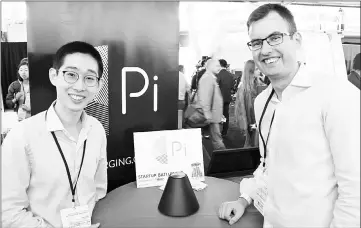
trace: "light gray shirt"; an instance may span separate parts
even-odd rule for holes
[[[106,195],[107,187],[107,170],[106,135],[103,127],[99,121],[83,112],[82,117],[82,128],[77,142],[65,129],[54,109],[53,103],[47,111],[42,112],[19,123],[10,131],[2,145],[2,186],[2,227],[62,227],[60,210],[72,207],[72,196],[65,166],[59,151],[51,134],[54,131],[69,167],[72,180],[74,185],[78,174],[82,156],[84,141],[87,140],[85,155],[75,194],[76,205],[88,205],[90,212],[92,213],[95,203]]]

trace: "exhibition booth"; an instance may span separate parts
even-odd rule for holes
[[[246,23],[249,14],[262,3],[255,2],[159,2],[26,2],[26,41],[2,44],[2,95],[4,100],[9,84],[16,79],[16,67],[21,58],[28,56],[29,63],[32,115],[46,110],[57,96],[49,78],[48,71],[52,63],[52,55],[62,45],[73,40],[81,40],[91,43],[100,52],[104,66],[103,76],[105,83],[98,95],[86,108],[86,112],[100,121],[105,129],[107,138],[108,176],[108,196],[96,205],[92,219],[106,227],[228,227],[228,223],[217,218],[218,206],[223,202],[237,199],[239,195],[239,183],[242,177],[252,174],[260,162],[259,148],[232,148],[216,151],[202,137],[200,129],[178,129],[178,64],[184,65],[186,78],[190,82],[197,63],[204,55],[226,59],[233,72],[243,70],[244,63],[253,57],[246,44],[249,40]],[[359,6],[310,5],[293,3],[287,5],[294,14],[298,28],[303,38],[303,48],[297,57],[308,66],[315,75],[346,80],[353,58],[360,50]],[[170,176],[181,171],[186,173],[200,207],[194,214],[180,218],[165,215],[156,209],[167,188],[166,184]],[[263,227],[263,217],[253,206],[248,208],[245,214],[235,227]],[[2,109],[2,135],[17,123],[16,113]]]

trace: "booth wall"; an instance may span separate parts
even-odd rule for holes
[[[50,84],[48,73],[52,63],[52,56],[60,46],[68,42],[78,40],[86,41],[97,47],[104,47],[103,51],[107,50],[107,69],[108,91],[103,91],[103,97],[94,103],[98,108],[90,110],[90,114],[100,119],[103,124],[109,123],[109,129],[107,137],[108,167],[108,191],[135,180],[135,171],[133,137],[133,132],[177,129],[178,71],[178,42],[179,30],[178,7],[179,3],[175,2],[27,2],[27,9],[28,21],[27,28],[30,69],[31,102],[33,115],[47,109],[56,98],[55,88]],[[125,97],[123,91],[122,71],[125,67],[138,67],[145,71],[149,80],[149,85],[144,94],[139,97],[129,97],[130,93],[138,92],[145,86],[145,78],[139,73],[135,72],[127,73],[125,86],[126,90]],[[126,113],[123,114],[122,106],[126,100]],[[154,112],[155,99],[157,106]],[[154,92],[156,86],[159,92]],[[159,77],[156,81],[154,76]]]

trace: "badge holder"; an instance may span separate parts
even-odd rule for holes
[[[61,219],[62,221],[63,227],[70,228],[90,227],[91,225],[91,218],[89,210],[88,205],[80,206],[75,206],[74,204],[74,207],[63,209],[60,211],[61,215]]]
[[[254,205],[260,213],[264,216],[264,206],[266,202],[268,197],[267,180],[267,171],[266,167],[262,163],[262,168],[259,172],[258,178],[256,178],[256,183],[257,187],[255,196],[254,197]]]

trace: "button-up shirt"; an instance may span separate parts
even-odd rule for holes
[[[87,140],[83,164],[77,184],[75,196],[76,205],[88,205],[91,214],[97,201],[105,196],[107,189],[107,172],[106,135],[103,127],[99,121],[83,112],[81,116],[82,127],[77,142],[64,127],[54,109],[54,102],[49,109],[19,123],[9,132],[2,146],[2,227],[62,227],[60,210],[72,207],[72,195],[64,162],[52,136],[51,131],[55,133],[68,165],[73,184],[75,184],[78,174],[82,157],[84,142]]]
[[[274,227],[360,227],[360,91],[345,79],[333,79],[325,78],[308,71],[306,67],[302,66],[290,84],[282,93],[282,101],[278,100],[275,93],[272,98],[265,113],[260,129],[265,141],[268,133],[273,112],[275,109],[275,115],[267,145],[266,167],[268,190],[268,197],[264,207],[265,224],[270,224]],[[257,97],[255,103],[255,113],[258,127],[260,116],[272,89],[271,85]],[[240,186],[240,192],[252,196],[255,190],[255,179],[245,179]],[[263,144],[260,138],[259,144],[261,157],[264,153]]]

